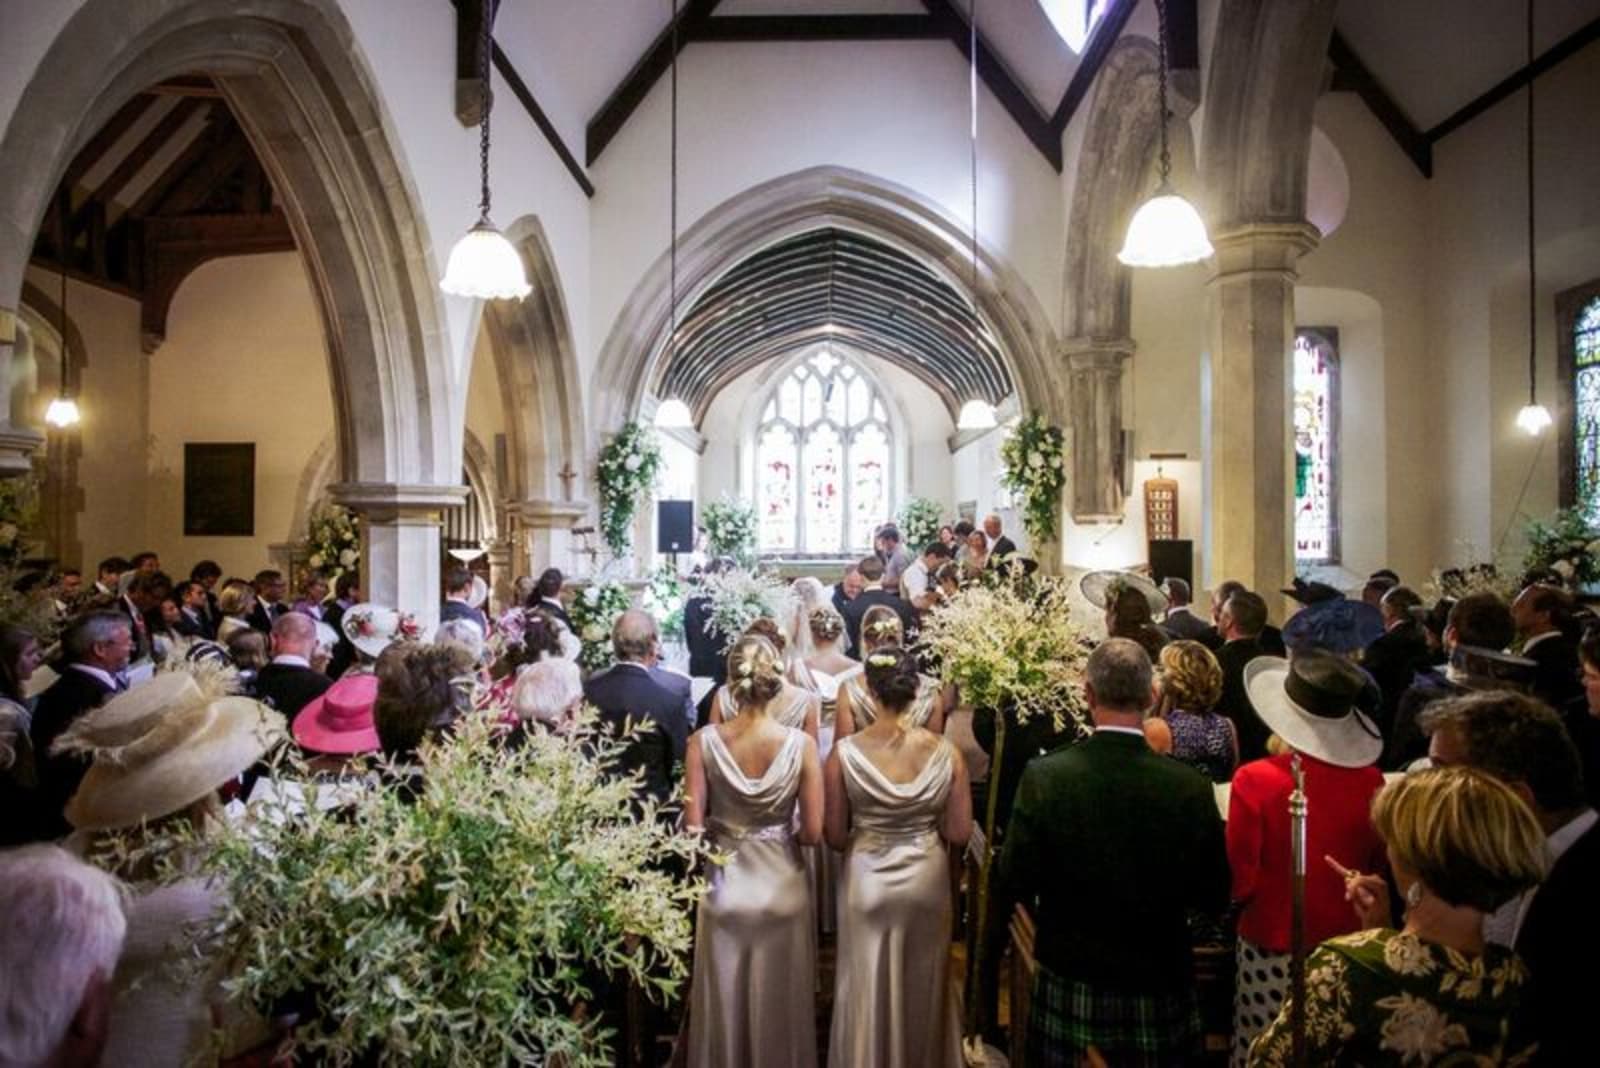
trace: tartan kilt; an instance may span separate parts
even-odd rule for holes
[[[1076,1068],[1091,1045],[1115,1068],[1125,1065],[1181,1065],[1199,1062],[1202,1027],[1197,1003],[1192,989],[1154,994],[1097,989],[1090,984],[1058,976],[1042,965],[1038,966],[1030,1003],[1026,1052],[1026,1068]]]

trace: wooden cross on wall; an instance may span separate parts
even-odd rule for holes
[[[578,477],[578,473],[574,470],[569,461],[564,463],[563,467],[558,473],[558,477],[563,484],[563,499],[568,501],[572,500],[572,482]]]

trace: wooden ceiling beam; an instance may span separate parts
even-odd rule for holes
[[[140,93],[125,102],[113,115],[84,145],[75,155],[63,173],[59,184],[70,193],[97,161],[101,159],[152,104],[154,98]]]
[[[1059,140],[1076,111],[1084,102],[1097,76],[1137,5],[1137,0],[1115,0],[1094,28],[1076,69],[1057,107],[1050,117],[1050,126]],[[1178,2],[1192,4],[1196,0],[1174,0]],[[1173,9],[1169,5],[1169,17]]]
[[[586,135],[586,163],[591,167],[620,131],[660,77],[666,74],[677,54],[689,43],[700,24],[711,16],[721,0],[687,0],[674,21],[661,32],[589,122]]]
[[[806,42],[908,40],[943,39],[947,31],[929,15],[868,14],[864,15],[810,15],[724,16],[708,19],[697,28],[695,41],[703,42]]]
[[[1336,28],[1330,38],[1328,54],[1338,73],[1335,86],[1346,86],[1357,94],[1401,150],[1425,178],[1432,177],[1432,140],[1428,133],[1421,131],[1374,75]]]
[[[1597,17],[1537,56],[1531,64],[1522,67],[1425,132],[1426,137],[1430,145],[1458,129],[1526,85],[1532,80],[1549,72],[1566,60],[1600,38],[1600,17]]]
[[[156,124],[152,129],[118,164],[92,195],[108,202],[114,200],[123,187],[146,166],[156,153],[166,145],[185,123],[199,111],[213,106],[207,100],[186,97],[179,100]]]

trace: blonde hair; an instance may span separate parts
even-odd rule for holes
[[[902,622],[892,608],[884,605],[874,605],[864,613],[861,624],[861,637],[864,650],[869,652],[883,645],[901,645],[904,640]]]
[[[1221,698],[1223,685],[1222,671],[1214,654],[1201,643],[1191,640],[1179,640],[1166,645],[1161,651],[1159,657],[1162,696],[1161,709],[1162,714],[1175,709],[1198,713],[1210,712]]]
[[[255,599],[255,593],[248,584],[241,582],[229,582],[218,595],[218,609],[223,615],[239,617],[249,610]]]
[[[1508,787],[1490,775],[1473,768],[1453,767],[1414,773],[1385,786],[1373,800],[1372,823],[1398,862],[1416,873],[1426,887],[1448,904],[1490,912],[1544,878],[1545,836],[1529,808]]]
[[[747,634],[736,641],[727,657],[727,684],[736,706],[741,709],[763,706],[782,691],[784,668],[781,656],[770,641],[760,636]]]

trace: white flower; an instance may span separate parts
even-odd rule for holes
[[[314,569],[319,569],[323,567],[325,562],[321,553],[314,553],[308,558],[308,565]]]
[[[348,568],[354,566],[357,561],[357,553],[351,549],[345,549],[339,553],[339,562],[340,566]]]
[[[1575,575],[1575,567],[1571,560],[1562,559],[1555,561],[1550,568],[1564,579],[1569,580]]]
[[[606,635],[606,631],[602,624],[596,623],[592,623],[582,628],[581,636],[584,641],[593,643],[598,642],[604,639]]]
[[[601,590],[596,586],[591,586],[585,591],[584,596],[585,601],[591,605],[599,605]]]

